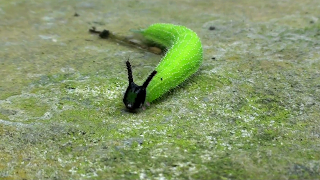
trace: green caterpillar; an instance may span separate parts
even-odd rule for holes
[[[128,109],[133,110],[141,107],[146,102],[152,102],[160,97],[168,91],[176,87],[197,71],[201,64],[203,59],[203,51],[200,39],[195,32],[183,26],[168,24],[154,24],[145,29],[141,30],[140,32],[146,39],[154,42],[167,48],[167,52],[153,72],[149,76],[142,86],[136,85],[133,81],[131,67],[129,61],[126,61],[128,73],[129,85],[125,93],[123,101],[125,105]]]

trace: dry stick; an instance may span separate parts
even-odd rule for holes
[[[118,35],[117,35],[113,33],[108,30],[98,31],[95,27],[91,27],[93,28],[89,29],[89,32],[93,34],[98,34],[100,38],[104,39],[108,39],[115,42],[119,43],[123,45],[140,49],[145,50],[149,52],[157,54],[153,51],[149,49],[147,45],[140,44],[133,42],[130,38]]]

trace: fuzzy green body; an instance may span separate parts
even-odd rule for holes
[[[157,99],[169,90],[174,88],[180,84],[197,71],[200,66],[202,62],[203,56],[203,51],[200,39],[195,32],[183,26],[174,25],[170,24],[154,24],[149,27],[141,32],[143,36],[147,39],[157,43],[166,47],[168,50],[167,52],[158,65],[155,69],[157,73],[150,83],[147,88],[147,94],[146,101],[151,102]]]

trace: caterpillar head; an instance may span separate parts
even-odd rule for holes
[[[156,75],[157,71],[153,71],[149,76],[142,86],[139,86],[133,82],[132,72],[131,67],[131,65],[129,61],[126,61],[126,64],[128,72],[128,76],[129,84],[127,89],[124,95],[123,101],[127,109],[128,108],[130,110],[134,110],[140,108],[144,104],[146,97],[146,89],[149,83],[155,75]]]

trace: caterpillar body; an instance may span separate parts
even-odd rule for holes
[[[200,39],[195,32],[183,26],[168,24],[162,24],[154,24],[145,29],[144,29],[139,32],[147,39],[167,48],[167,52],[153,72],[150,75],[142,86],[136,85],[133,81],[130,62],[127,61],[128,76],[129,80],[129,85],[126,91],[123,101],[127,108],[132,110],[140,107],[144,104],[145,100],[148,102],[152,102],[160,97],[168,91],[179,85],[198,70],[203,60],[203,51]]]

